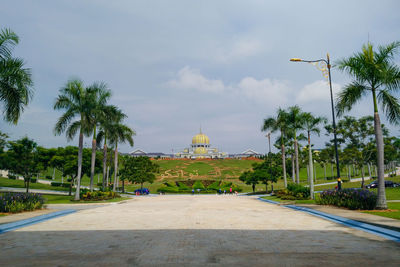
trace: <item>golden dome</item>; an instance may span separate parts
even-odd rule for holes
[[[192,140],[192,144],[209,144],[209,140],[208,136],[207,136],[204,134],[200,132],[200,133],[193,137]]]
[[[194,150],[194,154],[207,154],[207,149],[203,147],[198,147]]]

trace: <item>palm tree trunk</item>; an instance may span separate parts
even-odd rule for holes
[[[298,143],[296,138],[294,141],[295,149],[295,153],[296,169],[296,181],[298,185],[300,183],[299,176],[299,162],[298,147]]]
[[[364,167],[363,165],[361,169],[362,181],[361,188],[364,188]]]
[[[90,191],[93,191],[93,186],[94,174],[95,168],[96,150],[96,125],[94,128],[94,131],[92,143],[92,149],[91,162],[91,166],[90,183]]]
[[[107,150],[106,139],[104,140],[103,153],[103,176],[102,187],[105,192],[106,189],[107,173]]]
[[[327,180],[327,174],[326,167],[326,163],[324,163],[324,179]]]
[[[378,196],[376,209],[387,209],[386,196],[385,191],[384,168],[384,149],[383,136],[380,119],[379,115],[377,111],[375,111],[374,116],[374,125],[376,141],[377,149],[377,154],[378,176]]]
[[[117,142],[116,142],[114,154],[114,178],[113,191],[115,192],[117,188],[117,181],[118,165],[118,149],[117,144],[118,146]]]
[[[294,154],[291,155],[292,167],[292,182],[295,183],[295,165]]]
[[[74,200],[79,201],[80,199],[80,187],[81,181],[82,165],[82,161],[83,143],[83,134],[82,130],[80,130],[79,139],[79,143],[78,160],[78,164],[77,181],[76,191],[75,195]]]
[[[55,178],[55,167],[53,167],[53,171],[52,180],[56,179]]]
[[[286,169],[286,162],[285,147],[282,141],[281,140],[282,145],[281,143],[282,159],[282,166],[283,172],[284,184],[285,188],[287,188],[287,184]],[[282,136],[282,133],[281,134]]]
[[[368,166],[369,177],[372,178],[371,169],[370,163],[369,162],[367,166]]]
[[[314,199],[314,186],[313,171],[313,167],[312,152],[310,138],[310,134],[308,131],[308,137],[309,155],[309,160],[310,178],[310,191],[311,199]]]

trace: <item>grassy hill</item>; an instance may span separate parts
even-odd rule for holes
[[[160,167],[160,172],[157,176],[157,180],[172,179],[237,179],[243,171],[249,170],[254,162],[260,162],[262,161],[253,159],[249,160],[231,159],[209,160],[206,159],[202,160],[154,160]]]

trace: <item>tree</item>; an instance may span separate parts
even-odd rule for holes
[[[284,140],[285,136],[288,126],[289,121],[288,118],[288,113],[284,110],[280,108],[279,108],[277,112],[277,114],[276,118],[273,117],[269,117],[264,120],[264,125],[263,123],[262,131],[265,131],[270,130],[271,132],[275,132],[279,130],[281,135],[280,140],[281,149],[282,157],[282,168],[284,180],[284,184],[285,188],[287,187],[286,166],[285,144]]]
[[[115,106],[106,106],[107,102],[111,97],[111,91],[108,89],[106,84],[102,82],[95,82],[90,87],[95,93],[94,101],[93,105],[94,105],[93,117],[91,122],[92,124],[91,126],[93,130],[92,147],[91,163],[90,184],[90,190],[93,191],[93,182],[95,169],[96,149],[97,145],[96,144],[96,130],[98,125],[107,114],[103,114],[111,111],[110,110]]]
[[[347,73],[355,79],[352,82],[344,87],[340,92],[337,98],[336,110],[339,116],[350,110],[362,97],[370,93],[373,101],[374,119],[375,138],[377,149],[378,183],[378,190],[377,209],[387,209],[384,175],[384,147],[383,136],[378,108],[378,103],[384,111],[387,119],[392,123],[398,123],[400,118],[400,103],[393,93],[399,91],[400,87],[400,69],[397,65],[393,63],[394,57],[400,46],[400,42],[394,42],[386,46],[379,46],[377,52],[371,43],[364,45],[361,52],[356,53],[351,57],[343,59],[338,62],[338,68]]]
[[[269,182],[273,183],[277,183],[278,178],[282,177],[282,169],[280,166],[280,162],[279,155],[277,154],[269,153],[266,158],[262,163],[257,163],[253,164],[253,175],[258,178],[259,181],[266,185],[266,193],[268,190],[268,186]],[[272,189],[273,191],[273,186]]]
[[[14,32],[9,29],[3,29],[0,33],[0,97],[4,110],[4,119],[16,125],[22,113],[31,100],[33,95],[31,72],[29,68],[24,68],[24,61],[19,58],[12,58],[12,49],[18,44],[19,40],[18,36]]]
[[[315,133],[319,135],[320,133],[319,125],[327,121],[325,118],[321,117],[316,117],[314,116],[310,113],[304,113],[304,121],[303,128],[307,133],[308,142],[309,162],[309,170],[310,176],[309,174],[310,190],[311,198],[314,199],[314,189],[313,168],[313,160],[312,156],[311,137],[311,133]]]
[[[29,193],[29,186],[31,178],[34,175],[38,172],[37,151],[36,152],[37,144],[32,140],[25,137],[16,141],[10,141],[8,144],[7,158],[8,164],[8,168],[14,173],[19,174],[23,176],[25,182],[26,192]]]
[[[84,88],[83,82],[80,80],[70,80],[64,87],[60,89],[60,93],[56,100],[54,107],[55,110],[65,110],[65,112],[58,120],[53,131],[57,136],[66,131],[67,140],[72,140],[78,131],[79,129],[79,143],[78,160],[77,183],[75,198],[75,200],[80,200],[80,184],[82,172],[82,160],[83,142],[84,134],[89,135],[91,131],[91,125],[93,125],[93,116],[95,108],[95,101],[96,91],[92,88]],[[72,121],[76,116],[79,120]]]
[[[255,187],[259,182],[259,178],[258,174],[261,175],[265,175],[260,173],[254,174],[254,172],[252,171],[245,171],[240,175],[239,180],[247,184],[248,185],[252,185],[253,194],[255,191]]]
[[[139,157],[123,156],[123,166],[120,171],[120,175],[123,180],[128,180],[133,183],[141,185],[141,189],[143,189],[143,183],[147,182],[152,184],[156,178],[155,173],[159,172],[159,165],[153,162],[147,157]]]
[[[133,140],[133,136],[135,135],[135,131],[130,128],[127,126],[121,123],[113,123],[110,127],[109,137],[110,143],[114,145],[114,176],[113,191],[116,191],[117,185],[118,162],[118,144],[122,142],[123,143],[128,142],[132,147],[134,143]]]
[[[296,183],[298,184],[300,183],[299,172],[299,151],[298,144],[297,131],[299,131],[303,128],[304,122],[304,114],[301,110],[299,106],[295,106],[289,107],[288,114],[289,127],[292,134],[293,134],[294,144],[295,161],[295,165]]]
[[[107,169],[107,148],[108,150],[107,141],[110,134],[114,123],[120,123],[126,116],[121,110],[114,106],[105,106],[106,111],[99,113],[99,124],[100,132],[99,130],[96,140],[99,147],[104,140],[103,149],[103,179],[102,183],[103,191],[106,186],[106,182],[108,174]]]

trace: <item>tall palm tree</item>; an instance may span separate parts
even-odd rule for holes
[[[89,135],[91,131],[91,125],[93,125],[93,113],[95,109],[95,102],[96,92],[90,88],[85,88],[82,81],[78,79],[70,80],[64,87],[60,89],[60,93],[55,102],[54,107],[55,110],[65,110],[65,112],[58,120],[53,131],[57,136],[66,131],[67,140],[72,140],[78,131],[79,129],[79,143],[78,160],[77,183],[75,196],[75,200],[80,200],[80,186],[82,170],[82,161],[83,141],[84,135]],[[77,117],[77,120],[73,121],[72,120]]]
[[[298,143],[297,132],[303,129],[304,121],[304,111],[303,113],[299,106],[296,105],[288,108],[288,119],[289,123],[288,124],[294,140],[295,165],[296,183],[300,184],[299,171],[299,158]]]
[[[107,169],[107,152],[108,148],[107,144],[108,138],[111,134],[112,128],[115,123],[121,123],[126,116],[121,110],[114,106],[109,105],[105,107],[105,111],[101,113],[99,119],[99,127],[100,129],[97,136],[97,145],[99,146],[104,140],[103,149],[103,178],[102,185],[103,191],[106,187],[106,179],[108,174]]]
[[[94,102],[95,108],[93,114],[92,126],[93,130],[92,147],[91,163],[90,184],[90,190],[93,191],[93,184],[95,167],[96,151],[96,133],[97,127],[100,122],[102,118],[106,116],[105,112],[111,112],[111,110],[114,106],[110,107],[106,105],[108,100],[111,98],[111,91],[108,89],[106,84],[102,82],[94,82],[89,88],[95,92],[95,97]]]
[[[123,124],[118,122],[111,125],[109,135],[109,139],[111,144],[114,145],[114,178],[113,191],[116,191],[117,187],[117,183],[118,163],[118,144],[128,142],[132,147],[134,143],[133,138],[133,136],[136,134],[134,130]]]
[[[311,113],[307,112],[308,113],[304,113],[304,122],[303,129],[307,132],[308,144],[309,161],[310,185],[310,193],[313,200],[314,198],[314,191],[313,166],[313,162],[311,144],[311,133],[315,133],[319,135],[320,134],[320,130],[319,125],[327,121],[325,118],[321,117],[314,117]]]
[[[31,72],[29,68],[24,68],[24,62],[21,58],[12,58],[12,51],[15,45],[19,43],[19,38],[15,33],[8,29],[3,29],[0,33],[0,100],[3,104],[4,108],[4,119],[9,122],[17,124],[21,114],[32,99],[33,94]]]
[[[400,91],[400,68],[393,62],[395,54],[398,50],[400,46],[400,42],[394,42],[386,46],[379,46],[376,51],[371,43],[364,45],[361,52],[356,53],[351,57],[340,60],[337,65],[339,69],[347,73],[355,79],[343,88],[338,95],[336,108],[339,116],[352,108],[364,95],[371,94],[373,102],[375,139],[377,148],[378,182],[378,190],[377,209],[387,209],[384,178],[384,151],[383,136],[378,107],[378,103],[384,111],[387,119],[391,123],[399,123],[400,115],[400,106],[399,101],[393,93]]]
[[[262,127],[262,131],[266,131],[270,130],[271,132],[275,132],[279,130],[281,135],[280,138],[280,142],[282,157],[282,167],[283,171],[284,183],[285,188],[287,187],[286,166],[285,144],[284,139],[288,124],[288,113],[284,110],[280,108],[279,108],[277,112],[277,114],[276,118],[274,117],[269,117],[264,120],[264,123]]]

